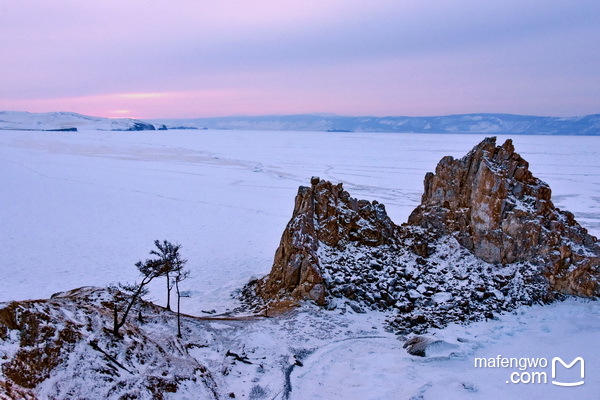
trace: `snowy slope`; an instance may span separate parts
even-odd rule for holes
[[[114,131],[143,130],[155,130],[154,126],[145,122],[137,120],[125,118],[119,118],[113,119],[88,116],[71,112],[29,113],[30,112],[0,111],[0,130],[62,130],[75,128],[79,130],[84,129],[90,129]]]
[[[435,342],[424,357],[409,355],[403,347],[405,337],[386,332],[382,313],[354,314],[351,309],[327,311],[308,305],[297,311],[271,318],[183,318],[182,338],[175,337],[176,323],[174,315],[150,304],[140,306],[143,322],[134,317],[123,327],[124,338],[116,338],[102,327],[110,326],[110,308],[104,303],[110,299],[106,291],[95,288],[83,288],[72,292],[62,293],[50,300],[16,304],[0,304],[1,316],[18,315],[17,322],[10,324],[7,336],[0,330],[0,367],[4,374],[22,384],[24,388],[12,387],[10,394],[19,391],[45,399],[63,398],[212,399],[237,398],[260,399],[374,399],[513,399],[524,398],[558,400],[567,398],[596,399],[600,389],[597,371],[600,366],[600,350],[594,344],[600,331],[600,302],[572,299],[547,306],[526,307],[493,320],[432,330],[428,336]],[[503,367],[483,368],[475,363],[476,358],[494,359],[498,356],[517,359],[561,357],[568,362],[578,357],[584,357],[586,374],[582,386],[568,388],[552,385],[551,364],[535,368]],[[20,362],[38,358],[40,354],[53,355],[45,364],[22,369]],[[524,379],[533,372],[545,374],[538,383],[527,384],[518,381],[515,372]],[[560,370],[557,378],[567,381],[577,377],[576,371]],[[0,373],[0,399],[4,392]],[[16,327],[20,324],[27,328],[20,332]],[[44,323],[37,326],[35,316]]]
[[[600,352],[594,344],[600,331],[600,308],[598,302],[571,299],[565,302],[546,306],[525,307],[516,312],[502,316],[495,320],[464,325],[454,325],[442,330],[433,330],[429,336],[438,342],[424,358],[406,354],[398,340],[376,329],[348,338],[341,337],[319,346],[303,361],[304,367],[294,369],[291,375],[292,389],[290,399],[421,399],[426,400],[449,399],[563,399],[568,398],[597,399],[600,392],[600,381],[596,372],[600,366]],[[551,358],[560,357],[569,362],[578,357],[584,357],[586,378],[581,386],[568,388],[552,385]],[[499,356],[510,358],[547,358],[548,367],[522,369],[513,367],[483,368],[475,366],[475,358],[495,358]],[[514,373],[546,373],[547,383],[512,383],[510,376]],[[557,378],[580,380],[575,376],[564,376],[572,371],[557,370]],[[353,316],[353,320],[362,321],[359,316]],[[519,377],[512,375],[515,382]]]

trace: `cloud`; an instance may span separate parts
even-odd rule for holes
[[[129,0],[125,2],[54,0],[23,0],[0,4],[0,52],[4,55],[0,62],[0,106],[23,100],[106,96],[107,101],[119,93],[239,93],[239,107],[248,107],[241,93],[253,93],[258,98],[269,96],[313,98],[325,96],[322,87],[357,100],[348,109],[359,109],[361,93],[367,93],[381,103],[398,101],[397,91],[413,97],[423,90],[442,101],[449,92],[462,96],[456,89],[457,82],[469,83],[469,77],[476,77],[484,91],[467,90],[462,93],[466,104],[493,94],[495,79],[514,89],[516,105],[524,79],[532,79],[526,86],[543,101],[547,90],[540,85],[542,76],[563,86],[560,93],[582,98],[589,96],[589,91],[600,89],[594,76],[599,61],[600,43],[589,38],[600,37],[600,27],[596,17],[600,12],[598,1],[516,1],[512,0],[398,1],[266,1]],[[337,100],[329,106],[343,112],[343,103]],[[431,62],[438,62],[449,67],[437,67]],[[494,103],[488,98],[490,112]],[[440,73],[449,80],[439,80]],[[532,95],[529,109],[536,99]],[[171,97],[174,105],[179,97]]]

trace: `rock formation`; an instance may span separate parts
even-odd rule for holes
[[[528,163],[515,151],[511,140],[507,140],[502,146],[495,146],[495,138],[487,138],[461,159],[456,160],[451,157],[444,157],[437,166],[435,174],[428,173],[425,178],[425,189],[421,204],[409,217],[408,224],[419,226],[444,234],[453,234],[462,245],[478,257],[490,263],[508,264],[520,261],[528,261],[545,267],[544,274],[549,278],[552,289],[565,293],[589,296],[600,295],[597,278],[600,264],[600,248],[596,239],[575,221],[573,214],[559,210],[551,202],[551,191],[548,185],[532,175],[528,168]]]
[[[289,295],[294,299],[310,299],[321,305],[325,303],[326,287],[319,265],[319,243],[334,247],[338,246],[341,242],[354,241],[367,246],[375,246],[392,243],[394,236],[395,226],[387,215],[385,208],[381,203],[353,199],[343,188],[341,184],[336,185],[313,177],[311,181],[311,187],[300,187],[296,197],[293,215],[284,232],[279,247],[276,252],[273,268],[266,280],[259,285],[261,296],[265,298],[278,297]]]
[[[382,204],[352,198],[341,186],[313,177],[310,187],[300,187],[291,219],[284,232],[269,275],[249,285],[244,292],[246,300],[255,295],[268,302],[311,300],[320,305],[336,307],[341,299],[358,313],[366,308],[399,310],[398,317],[390,323],[401,331],[418,331],[430,326],[441,326],[451,321],[474,320],[491,317],[495,313],[512,309],[518,305],[550,300],[561,293],[588,296],[600,296],[598,281],[600,252],[597,240],[576,222],[571,213],[560,211],[551,203],[549,186],[532,175],[525,160],[516,153],[510,140],[497,148],[494,138],[487,138],[460,160],[445,156],[437,166],[435,174],[427,173],[422,204],[413,211],[407,224],[398,227],[390,220]]]
[[[135,131],[152,130],[156,130],[156,128],[152,124],[140,121],[131,121],[134,123],[127,129],[125,130],[130,131]]]

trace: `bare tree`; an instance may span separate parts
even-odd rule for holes
[[[173,282],[170,278],[175,271],[176,266],[174,265],[175,259],[179,257],[179,250],[182,245],[172,243],[166,240],[161,243],[159,240],[155,240],[154,243],[157,249],[150,251],[150,254],[158,257],[163,267],[163,274],[166,278],[167,296],[167,300],[166,309],[171,311],[170,300],[171,291],[173,287]]]
[[[189,271],[184,268],[187,260],[182,258],[179,252],[181,245],[177,244],[173,244],[165,240],[161,243],[158,239],[154,243],[157,250],[151,250],[150,253],[158,258],[148,259],[144,262],[140,261],[134,264],[142,275],[142,279],[140,283],[119,285],[119,288],[115,288],[113,300],[113,334],[119,337],[119,330],[124,324],[126,319],[135,303],[148,291],[147,286],[154,278],[165,276],[167,281],[167,304],[166,309],[170,311],[170,292],[175,285],[177,296],[177,311],[178,337],[181,337],[180,305],[182,295],[179,284],[189,276]],[[120,310],[123,310],[120,319],[119,316]]]
[[[181,259],[178,251],[174,256],[173,265],[174,263],[174,281],[176,290],[177,298],[177,313],[178,337],[181,338],[181,327],[180,310],[180,306],[182,294],[180,290],[179,284],[189,276],[190,272],[188,269],[185,269],[186,259]]]
[[[136,283],[131,285],[120,285],[120,290],[115,291],[115,297],[113,300],[113,334],[119,337],[119,330],[125,323],[127,317],[136,301],[142,296],[147,293],[147,285],[155,278],[163,275],[163,263],[159,260],[148,259],[144,262],[138,261],[135,265],[142,275],[142,279],[140,283]],[[120,319],[118,315],[120,306],[124,306],[124,310]]]

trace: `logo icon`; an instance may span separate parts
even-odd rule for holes
[[[560,357],[554,357],[551,362],[552,368],[552,384],[559,386],[564,386],[568,387],[577,386],[584,384],[585,362],[582,357],[578,357],[574,359],[571,363],[567,363],[563,361]],[[581,381],[575,382],[565,382],[555,381],[556,375],[556,367],[558,362],[568,369],[574,366],[578,362],[580,362],[580,371]]]

